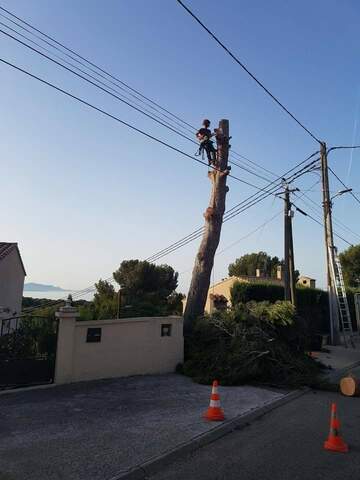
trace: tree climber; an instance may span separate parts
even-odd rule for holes
[[[207,119],[205,119],[202,124],[204,127],[200,128],[196,134],[196,136],[200,143],[198,154],[199,155],[203,154],[204,150],[206,152],[209,166],[217,166],[217,151],[214,146],[213,141],[210,139],[217,133],[215,129],[213,134],[209,128],[210,126],[210,121]]]

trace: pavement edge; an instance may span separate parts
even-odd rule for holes
[[[235,430],[243,428],[253,421],[281,406],[296,399],[309,391],[308,387],[287,394],[280,398],[270,402],[261,407],[255,409],[220,424],[214,428],[193,438],[187,442],[182,443],[171,449],[142,463],[131,469],[116,475],[108,480],[146,480],[150,476],[160,471],[163,467],[188,454],[204,446],[209,444]]]

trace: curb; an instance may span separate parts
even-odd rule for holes
[[[243,428],[253,421],[261,417],[275,409],[292,401],[310,391],[309,387],[289,393],[279,399],[266,404],[264,406],[238,416],[230,420],[226,421],[209,431],[196,436],[187,442],[182,443],[158,456],[155,456],[131,469],[118,474],[108,480],[146,480],[149,476],[158,472],[165,466],[186,455],[200,448],[209,444],[235,430]]]
[[[354,363],[342,368],[343,369],[338,369],[332,372],[328,375],[326,377],[327,380],[332,381],[339,381],[343,375],[349,373],[350,370],[359,366],[360,366],[360,361],[356,361],[358,362],[354,362]]]
[[[29,391],[42,390],[53,388],[58,386],[57,384],[53,383],[46,383],[48,384],[43,384],[24,387],[12,388],[0,390],[0,396],[4,395],[8,395],[27,392]]]

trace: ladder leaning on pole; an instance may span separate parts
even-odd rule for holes
[[[355,347],[351,318],[347,299],[345,286],[343,278],[341,263],[337,253],[337,247],[329,247],[329,253],[332,277],[335,288],[337,302],[339,309],[340,316],[340,320],[344,342],[344,344],[347,348],[349,342],[354,349]]]

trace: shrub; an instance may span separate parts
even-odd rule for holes
[[[281,385],[296,386],[315,383],[319,372],[319,366],[309,357],[304,352],[304,342],[300,341],[297,332],[296,320],[293,307],[287,302],[281,302],[273,304],[266,302],[260,304],[251,303],[246,305],[240,304],[227,312],[218,312],[212,316],[199,319],[195,322],[192,334],[186,338],[185,361],[183,368],[184,374],[192,377],[195,381],[208,384],[216,378],[224,385],[236,385],[253,380]]]
[[[299,287],[296,289],[297,301],[297,310],[298,316],[304,321],[304,328],[311,334],[323,333],[324,334],[329,333],[329,322],[328,293],[322,290],[309,288]],[[260,302],[263,301],[274,303],[284,298],[284,287],[280,285],[274,285],[266,282],[260,283],[255,283],[235,282],[231,290],[231,301],[234,306],[240,303],[246,303],[252,301]]]

